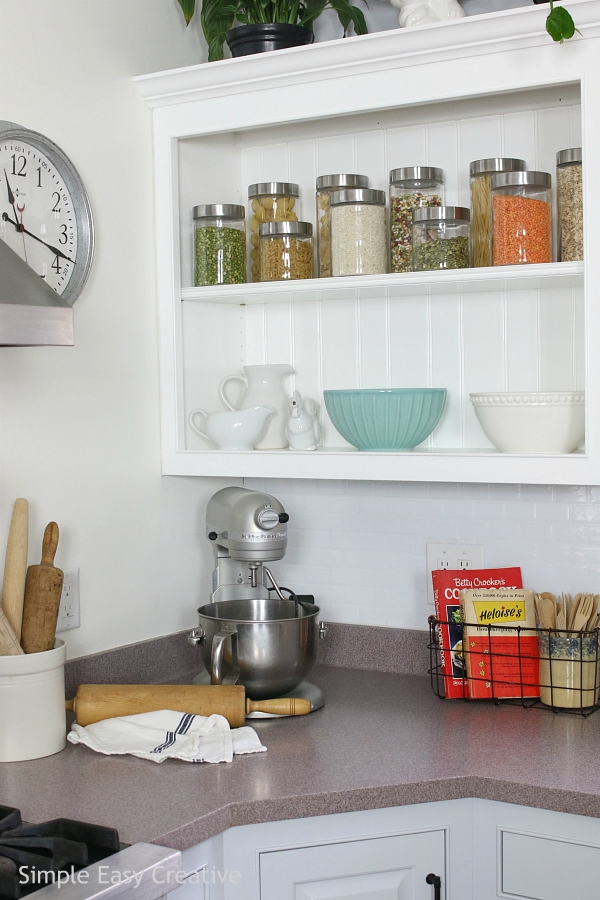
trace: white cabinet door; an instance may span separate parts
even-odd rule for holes
[[[278,851],[260,853],[260,900],[362,900],[434,900],[434,888],[426,883],[426,877],[430,872],[442,877],[442,900],[445,896],[443,888],[445,868],[445,831],[439,830],[335,843]]]
[[[501,896],[542,900],[568,900],[573,897],[579,900],[597,900],[599,893],[597,878],[593,873],[598,873],[600,866],[600,847],[567,839],[502,830],[501,835],[502,847]]]

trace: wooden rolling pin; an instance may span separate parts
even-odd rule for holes
[[[286,715],[303,715],[312,711],[309,699],[289,698],[255,701],[245,698],[245,689],[242,685],[224,686],[180,685],[120,685],[88,684],[79,686],[75,699],[66,702],[66,708],[75,712],[77,724],[84,726],[109,718],[126,716],[165,709],[205,716],[219,714],[225,717],[232,728],[244,726],[246,713],[258,711]]]
[[[28,535],[28,500],[19,497],[14,504],[7,545],[1,600],[1,607],[18,641],[21,637],[25,584],[27,569]]]
[[[59,530],[56,522],[51,522],[46,527],[43,540],[41,564],[30,566],[27,571],[21,640],[21,645],[26,654],[54,649],[55,637],[64,573],[53,565],[59,537]]]

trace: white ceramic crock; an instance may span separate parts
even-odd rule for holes
[[[66,647],[63,641],[57,640],[53,650],[16,656],[0,656],[0,762],[21,761],[49,756],[59,752],[66,746],[66,726],[64,664],[66,659]]]

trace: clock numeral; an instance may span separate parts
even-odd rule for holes
[[[62,270],[60,266],[59,257],[55,256],[54,260],[51,266],[54,269],[57,274],[60,274]]]
[[[42,188],[42,178],[41,176],[42,172],[42,168],[41,166],[37,168],[38,176],[38,182],[37,186]]]
[[[61,228],[61,233],[59,237],[59,243],[63,245],[67,243],[68,239],[67,230],[67,225],[62,223]]]
[[[11,158],[13,163],[12,170],[12,174],[19,176],[26,177],[25,169],[27,160],[24,155],[17,156],[16,154],[13,154]],[[20,168],[17,172],[17,166],[20,165]]]
[[[52,212],[58,213],[62,212],[59,206],[60,200],[60,194],[58,191],[54,191],[52,195],[53,198],[56,197],[56,200],[54,205],[52,209]]]

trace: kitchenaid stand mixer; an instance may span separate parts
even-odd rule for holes
[[[210,602],[199,609],[199,625],[189,636],[189,642],[200,647],[206,671],[195,677],[194,684],[242,683],[251,699],[267,699],[284,696],[302,697],[310,700],[313,710],[323,705],[323,695],[319,689],[304,680],[316,660],[318,638],[326,635],[327,627],[317,621],[319,610],[312,595],[300,596],[278,584],[268,565],[284,557],[287,547],[287,523],[290,517],[277,499],[268,494],[231,486],[217,492],[208,503],[206,514],[206,536],[212,544],[215,561]]]

